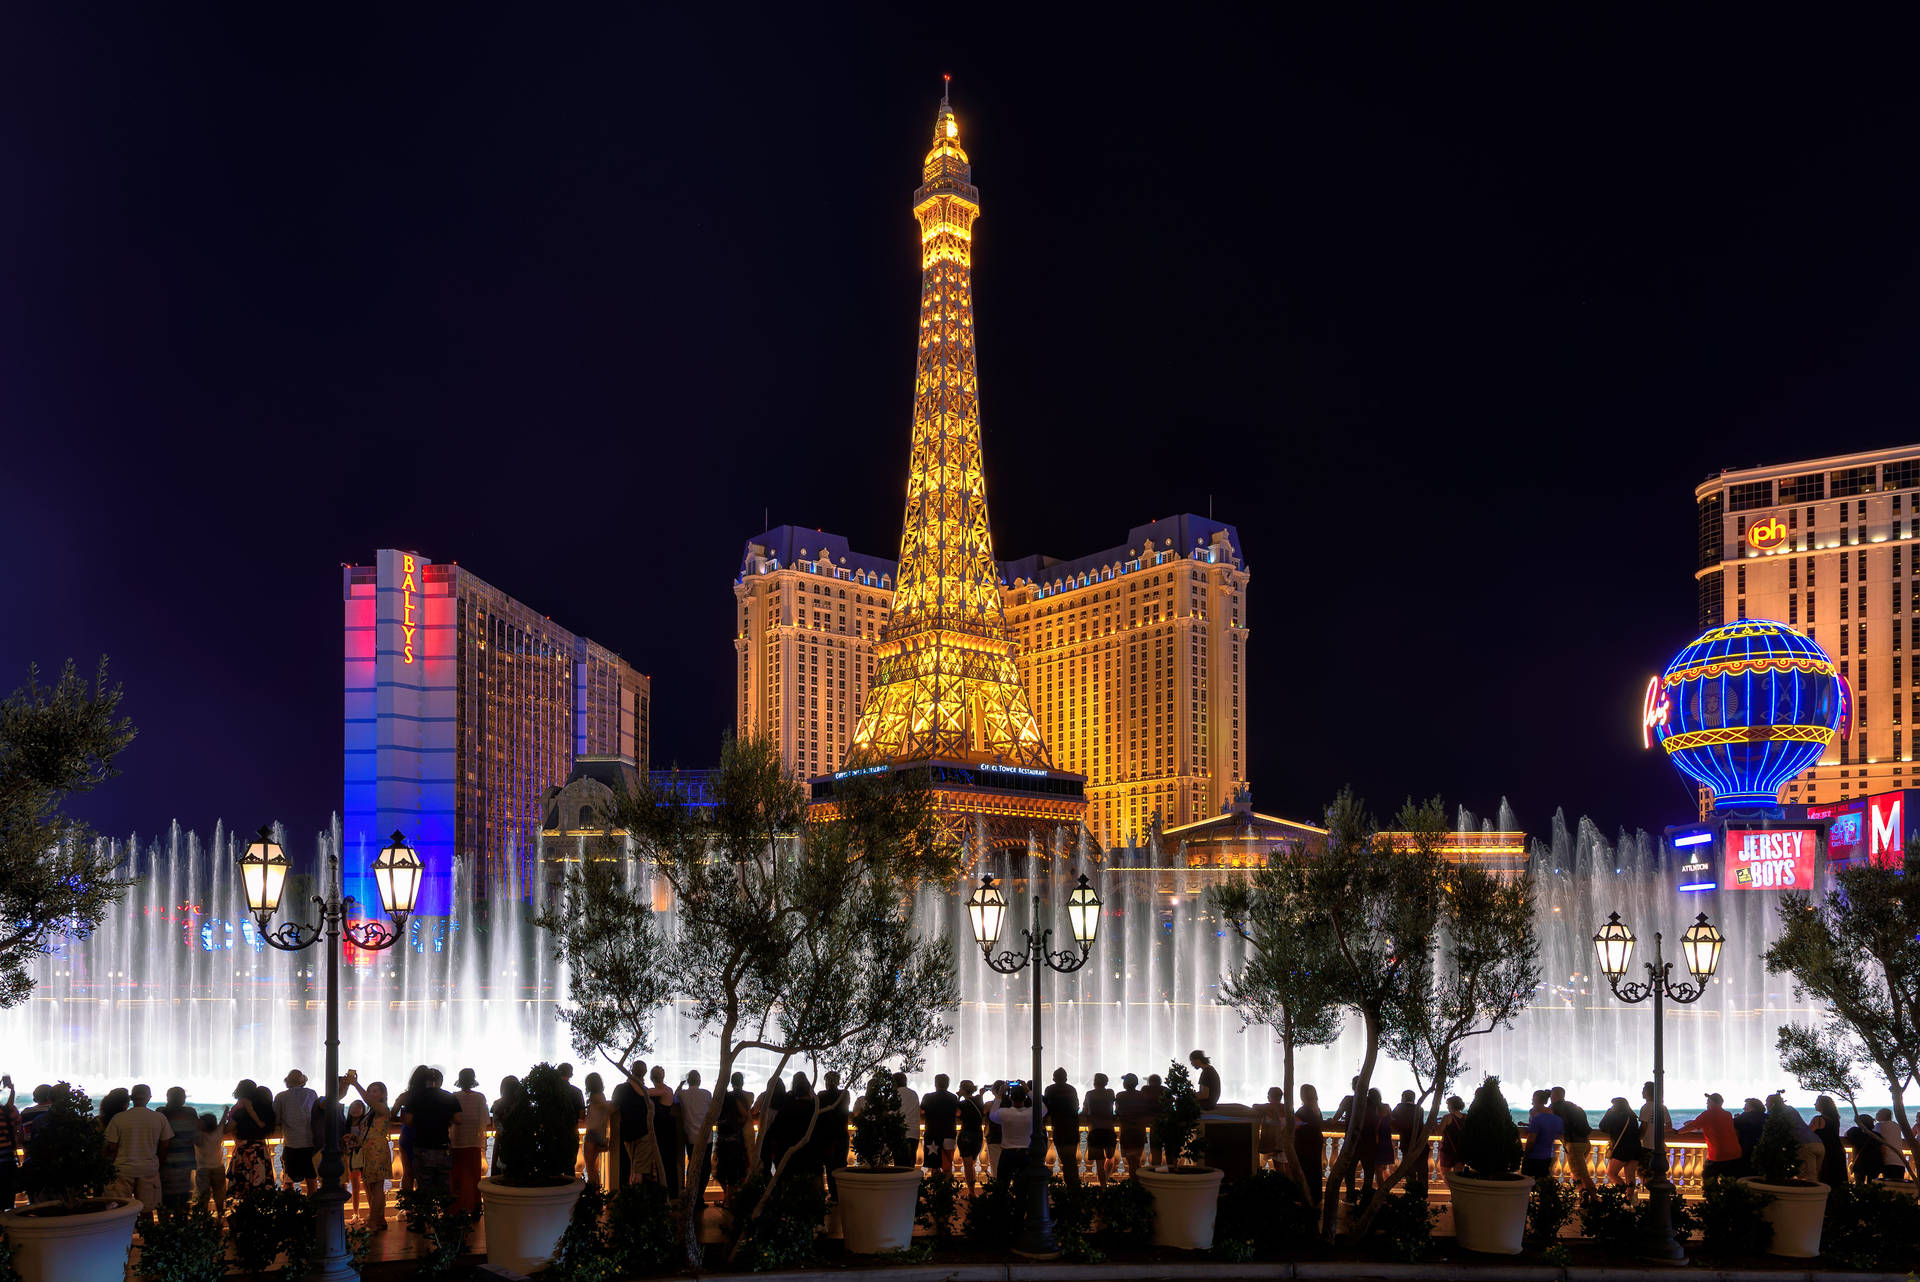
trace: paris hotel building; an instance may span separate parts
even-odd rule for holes
[[[442,913],[450,906],[455,860],[470,861],[474,895],[514,872],[508,858],[524,861],[543,820],[549,791],[566,783],[580,757],[618,757],[644,773],[648,764],[650,681],[609,649],[569,631],[455,563],[437,563],[412,552],[385,548],[370,565],[343,567],[345,745],[343,827],[347,892],[377,904],[365,867],[390,832],[404,832],[426,865],[421,912]]]
[[[1781,620],[1815,640],[1847,678],[1854,695],[1852,735],[1835,741],[1818,763],[1788,783],[1780,798],[1786,805],[1841,801],[1912,786],[1913,736],[1920,727],[1920,506],[1920,445],[1721,472],[1697,487],[1699,624],[1704,629],[1751,616]]]
[[[1156,810],[1166,828],[1217,815],[1247,780],[1245,725],[1248,571],[1236,528],[1191,514],[1132,528],[1126,543],[1069,561],[1040,556],[1001,562],[1006,623],[1021,679],[1056,768],[1086,775],[1087,825],[1105,848],[1143,836]],[[853,552],[841,536],[784,525],[749,539],[735,584],[737,724],[740,733],[762,733],[777,741],[788,767],[803,778],[830,774],[844,766],[874,670],[873,646],[889,616],[895,562]]]

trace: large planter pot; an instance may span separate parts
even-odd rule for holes
[[[1742,1185],[1769,1196],[1772,1200],[1764,1207],[1763,1215],[1773,1229],[1769,1254],[1793,1258],[1812,1258],[1819,1254],[1825,1208],[1830,1189],[1827,1184],[1811,1183],[1786,1185],[1766,1183],[1754,1177],[1740,1179]]]
[[[585,1184],[579,1179],[549,1186],[519,1187],[482,1178],[477,1185],[481,1196],[488,1263],[524,1274],[549,1267]]]
[[[906,1249],[911,1243],[916,1214],[918,1192],[922,1176],[918,1168],[863,1169],[849,1167],[834,1171],[845,1250],[860,1254],[878,1254]]]
[[[138,1201],[114,1201],[106,1209],[71,1215],[44,1214],[60,1206],[59,1202],[42,1202],[0,1214],[0,1226],[14,1250],[13,1265],[25,1282],[123,1282],[135,1222],[143,1209]]]
[[[1514,1255],[1522,1251],[1533,1177],[1515,1175],[1512,1179],[1484,1179],[1465,1176],[1456,1171],[1447,1177],[1456,1239],[1461,1248],[1483,1253]]]
[[[1154,1244],[1184,1249],[1201,1250],[1212,1246],[1219,1191],[1224,1172],[1208,1167],[1178,1167],[1167,1169],[1142,1169],[1135,1177],[1152,1195],[1155,1209]]]

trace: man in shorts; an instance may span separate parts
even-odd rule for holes
[[[285,1077],[286,1089],[274,1096],[274,1115],[282,1133],[282,1156],[283,1172],[289,1186],[303,1186],[310,1196],[318,1189],[315,1162],[316,1150],[312,1122],[317,1093],[306,1085],[307,1077],[301,1070],[293,1069]]]
[[[1123,1089],[1114,1099],[1114,1113],[1118,1131],[1118,1143],[1129,1177],[1137,1176],[1142,1167],[1148,1140],[1148,1132],[1155,1113],[1154,1103],[1139,1087],[1139,1077],[1130,1071],[1122,1076]]]
[[[959,1099],[949,1089],[950,1077],[945,1074],[937,1074],[934,1080],[935,1089],[920,1098],[920,1119],[924,1125],[924,1145],[923,1162],[928,1171],[951,1172],[957,1148],[958,1120],[960,1108]]]
[[[1584,1110],[1566,1098],[1564,1086],[1555,1086],[1550,1091],[1551,1111],[1561,1120],[1563,1127],[1563,1143],[1569,1170],[1578,1189],[1585,1194],[1592,1195],[1598,1192],[1589,1168],[1591,1125]]]

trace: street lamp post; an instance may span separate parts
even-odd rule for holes
[[[1695,983],[1672,982],[1672,964],[1664,959],[1661,933],[1655,932],[1653,961],[1645,964],[1646,982],[1622,984],[1636,939],[1615,911],[1593,937],[1601,968],[1615,996],[1626,1003],[1653,1002],[1654,1024],[1653,1108],[1647,1169],[1650,1212],[1640,1254],[1650,1259],[1683,1260],[1686,1252],[1677,1239],[1672,1220],[1672,1201],[1676,1192],[1669,1178],[1664,1123],[1664,1003],[1669,1000],[1686,1005],[1699,1000],[1717,967],[1724,938],[1702,912],[1682,936],[1682,952]]]
[[[1027,1162],[1019,1173],[1020,1195],[1026,1200],[1028,1214],[1016,1251],[1026,1256],[1043,1257],[1058,1255],[1059,1249],[1048,1207],[1045,1155],[1046,1143],[1040,1112],[1042,1065],[1041,981],[1044,968],[1068,975],[1085,966],[1098,930],[1101,901],[1083,873],[1067,904],[1070,927],[1079,952],[1049,950],[1052,929],[1041,930],[1041,901],[1037,892],[1032,898],[1031,929],[1023,931],[1026,940],[1022,949],[994,952],[1008,905],[988,873],[966,903],[973,932],[987,964],[996,972],[1011,975],[1033,963],[1031,1101],[1034,1115]]]
[[[383,908],[393,921],[392,929],[375,920],[350,922],[346,916],[355,899],[341,896],[338,850],[329,851],[330,880],[325,895],[313,897],[320,911],[320,921],[305,925],[290,920],[271,930],[268,925],[278,907],[290,863],[268,826],[262,827],[239,862],[249,908],[265,941],[279,950],[301,951],[325,938],[327,942],[326,1032],[327,1103],[322,1156],[318,1171],[321,1185],[317,1196],[321,1257],[312,1277],[337,1282],[359,1277],[346,1247],[344,1210],[349,1195],[344,1184],[338,1117],[340,1100],[338,986],[342,935],[363,950],[378,951],[394,946],[415,906],[421,878],[422,863],[397,830],[372,867]]]

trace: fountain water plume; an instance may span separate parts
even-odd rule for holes
[[[242,1076],[273,1084],[295,1065],[316,1077],[323,1060],[325,958],[319,947],[290,955],[265,946],[246,911],[235,867],[239,839],[219,825],[206,842],[174,825],[156,840],[113,843],[137,881],[89,939],[70,941],[36,964],[33,998],[0,1016],[6,1067],[22,1085],[65,1078],[99,1092],[117,1084],[183,1085],[202,1104],[225,1099]],[[1777,896],[1764,892],[1682,895],[1645,832],[1603,837],[1591,823],[1555,815],[1547,839],[1535,842],[1529,870],[1542,940],[1543,986],[1515,1026],[1469,1042],[1470,1078],[1497,1071],[1515,1098],[1533,1087],[1563,1084],[1580,1104],[1601,1108],[1615,1094],[1635,1099],[1650,1066],[1651,1021],[1644,1010],[1618,1003],[1594,974],[1590,936],[1609,911],[1620,911],[1650,952],[1654,930],[1673,939],[1703,906],[1727,936],[1720,975],[1699,1004],[1669,1011],[1669,1100],[1685,1108],[1710,1088],[1736,1098],[1782,1085],[1772,1043],[1779,1024],[1809,1019],[1784,978],[1767,976],[1760,954],[1778,935]],[[1057,948],[1072,946],[1063,907],[1079,872],[1089,872],[1104,904],[1091,962],[1077,974],[1044,977],[1046,1071],[1061,1065],[1083,1089],[1095,1071],[1157,1073],[1198,1046],[1214,1056],[1228,1099],[1259,1100],[1280,1078],[1279,1046],[1267,1029],[1246,1029],[1217,999],[1221,974],[1241,963],[1244,944],[1209,911],[1205,889],[1223,873],[1193,868],[1155,839],[1111,850],[1097,863],[1085,838],[1010,855],[972,842],[970,872],[995,871],[1009,896],[1004,932],[1025,931],[1036,888]],[[348,946],[342,971],[341,1064],[396,1084],[417,1063],[477,1070],[485,1088],[537,1061],[574,1058],[554,1004],[570,982],[530,918],[560,888],[561,849],[541,845],[508,858],[509,882],[476,903],[461,866],[450,917],[412,920],[394,950],[368,954]],[[999,976],[978,959],[959,887],[923,891],[915,908],[919,929],[954,939],[962,1001],[950,1019],[956,1033],[923,1070],[982,1081],[1028,1074],[1031,975]],[[661,1010],[648,1060],[710,1070],[717,1054],[691,1021],[671,1007]],[[1337,1100],[1361,1056],[1357,1028],[1336,1044],[1300,1052],[1300,1078]],[[342,840],[337,825],[312,840],[305,874],[288,880],[285,914],[310,920],[315,873]],[[629,886],[654,905],[670,938],[674,929],[671,895],[649,864],[620,846]],[[1385,1090],[1413,1084],[1404,1067],[1384,1062],[1375,1078]],[[740,1066],[757,1090],[772,1061],[752,1056]],[[589,838],[568,838],[567,857],[586,858]],[[353,845],[344,858],[370,861],[375,851]]]

